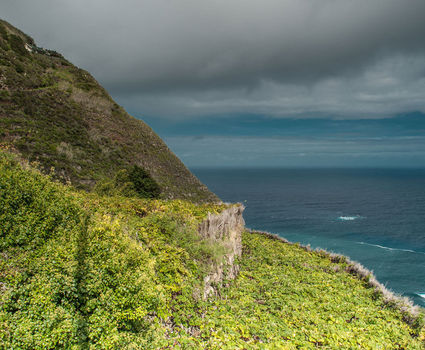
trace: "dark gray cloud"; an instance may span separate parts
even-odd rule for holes
[[[424,111],[425,89],[425,0],[266,0],[256,1],[234,0],[152,0],[136,1],[78,0],[70,1],[48,0],[2,0],[0,7],[1,16],[32,35],[40,45],[60,51],[73,62],[94,74],[124,106],[141,115],[178,116],[252,112],[279,116],[325,114],[347,117],[382,116],[412,110]]]

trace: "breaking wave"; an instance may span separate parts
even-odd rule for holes
[[[338,220],[343,221],[351,221],[356,220],[362,218],[363,218],[363,217],[359,215],[354,215],[356,216],[340,216],[339,215]]]
[[[409,249],[395,248],[388,247],[376,244],[372,244],[364,242],[355,242],[358,244],[371,246],[387,250],[394,251],[400,251],[413,253],[420,254],[425,254],[424,252],[420,252]]]

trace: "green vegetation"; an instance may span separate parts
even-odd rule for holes
[[[92,347],[107,349],[146,348],[162,328],[160,324],[170,317],[175,304],[188,302],[202,287],[202,276],[208,272],[210,265],[220,257],[218,244],[203,240],[197,234],[197,225],[208,212],[218,212],[225,207],[212,205],[198,205],[180,201],[143,200],[135,198],[113,197],[101,197],[83,192],[75,192],[70,187],[58,184],[34,170],[24,170],[13,156],[0,152],[0,226],[0,348],[31,349],[79,348]]]
[[[0,22],[0,35],[3,39],[7,39],[7,31],[4,25]]]
[[[28,52],[25,47],[25,44],[21,37],[17,35],[13,34],[9,36],[9,42],[12,49],[13,50],[19,55],[22,56],[27,56],[28,54]]]
[[[77,188],[90,190],[99,182],[107,182],[123,169],[130,169],[136,165],[140,167],[159,185],[161,197],[171,199],[186,199],[197,202],[218,201],[217,197],[198,181],[170,150],[165,144],[145,123],[128,115],[108,94],[89,73],[74,66],[56,52],[38,48],[32,39],[6,22],[0,20],[0,142],[11,146],[30,162],[37,161],[42,171],[65,183],[69,182]]]
[[[424,349],[425,333],[420,322],[405,323],[403,313],[387,304],[367,283],[346,272],[347,262],[343,259],[330,259],[326,255],[274,240],[261,234],[247,232],[243,236],[243,252],[240,275],[236,280],[226,282],[227,288],[220,288],[218,297],[203,301],[200,297],[204,278],[214,264],[222,259],[224,249],[220,244],[201,239],[197,232],[198,224],[210,213],[219,213],[225,205],[201,205],[179,200],[170,201],[133,198],[100,196],[57,183],[25,165],[20,165],[15,156],[0,151],[0,243],[0,349],[17,349],[156,349],[160,348],[209,349],[272,349],[321,348],[328,349],[357,348]]]
[[[401,312],[386,305],[381,295],[368,288],[367,283],[346,272],[347,262],[333,263],[327,255],[304,249],[296,245],[286,244],[257,233],[246,233],[243,237],[243,253],[240,276],[229,287],[220,291],[221,298],[199,307],[196,314],[187,309],[184,323],[191,326],[191,334],[180,328],[171,335],[170,344],[174,341],[184,344],[190,344],[190,348],[235,349],[312,349],[316,348],[333,349],[425,349],[425,331],[420,317],[420,323],[410,326],[403,322]]]
[[[133,186],[135,191],[140,197],[145,198],[157,198],[160,193],[160,189],[158,185],[145,170],[138,166],[134,166],[129,172],[129,179]]]
[[[117,173],[112,180],[98,182],[93,190],[98,194],[111,196],[112,195],[120,195],[128,197],[153,198],[159,198],[161,191],[159,186],[156,182],[145,170],[140,167],[135,165],[130,170],[124,169]]]
[[[238,262],[241,274],[235,279],[215,286],[218,296],[202,300],[205,278],[221,268],[230,268],[224,262],[231,247],[225,242],[205,239],[198,233],[199,225],[208,215],[223,212],[227,205],[200,203],[218,200],[184,166],[148,126],[126,114],[87,72],[73,66],[58,53],[36,47],[32,39],[4,21],[0,23],[0,349],[368,349],[423,349],[425,344],[424,314],[414,315],[385,293],[367,272],[357,269],[346,259],[288,244],[259,233],[243,233],[243,256]]]

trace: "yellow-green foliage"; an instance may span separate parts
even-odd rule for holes
[[[156,182],[145,170],[138,166],[134,166],[129,169],[123,169],[117,172],[112,180],[106,180],[98,182],[94,188],[94,192],[99,194],[108,196],[119,195],[127,197],[154,198],[159,198],[161,191],[159,186]]]
[[[417,349],[424,349],[424,332],[422,328],[422,343],[420,339],[421,327],[413,328],[404,323],[400,312],[385,305],[381,297],[363,282],[344,271],[346,263],[332,263],[329,258],[314,251],[309,252],[296,245],[286,244],[257,233],[245,233],[243,237],[243,252],[240,275],[229,287],[221,290],[220,298],[198,305],[196,313],[188,309],[186,319],[180,321],[185,327],[175,327],[173,332],[167,333],[171,339],[164,343],[174,348],[213,349]]]
[[[243,252],[240,275],[225,288],[219,289],[219,296],[205,301],[199,298],[202,288],[202,280],[212,264],[222,258],[224,251],[220,245],[201,239],[197,232],[198,223],[208,214],[221,212],[225,205],[197,205],[189,202],[98,196],[93,193],[79,192],[55,182],[26,166],[22,167],[12,155],[0,151],[0,349],[156,349],[160,348],[209,349],[423,349],[425,332],[417,322],[413,327],[405,323],[401,312],[385,304],[381,296],[364,282],[346,272],[344,258],[335,264],[325,255],[271,239],[261,234],[245,233],[243,237]]]
[[[196,235],[197,224],[209,211],[218,212],[223,206],[197,205],[181,201],[142,200],[113,197],[108,199],[73,191],[68,187],[55,183],[33,170],[23,170],[14,157],[0,151],[0,238],[0,347],[6,349],[42,349],[88,347],[107,349],[132,347],[145,348],[158,322],[171,316],[173,304],[195,293],[210,262],[216,258],[215,253],[220,248]]]

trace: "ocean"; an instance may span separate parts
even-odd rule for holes
[[[291,241],[346,255],[373,271],[379,281],[392,291],[409,297],[417,304],[425,307],[425,169],[204,169],[191,169],[195,175],[225,202],[242,202],[246,207],[244,215],[247,227],[275,233]]]

